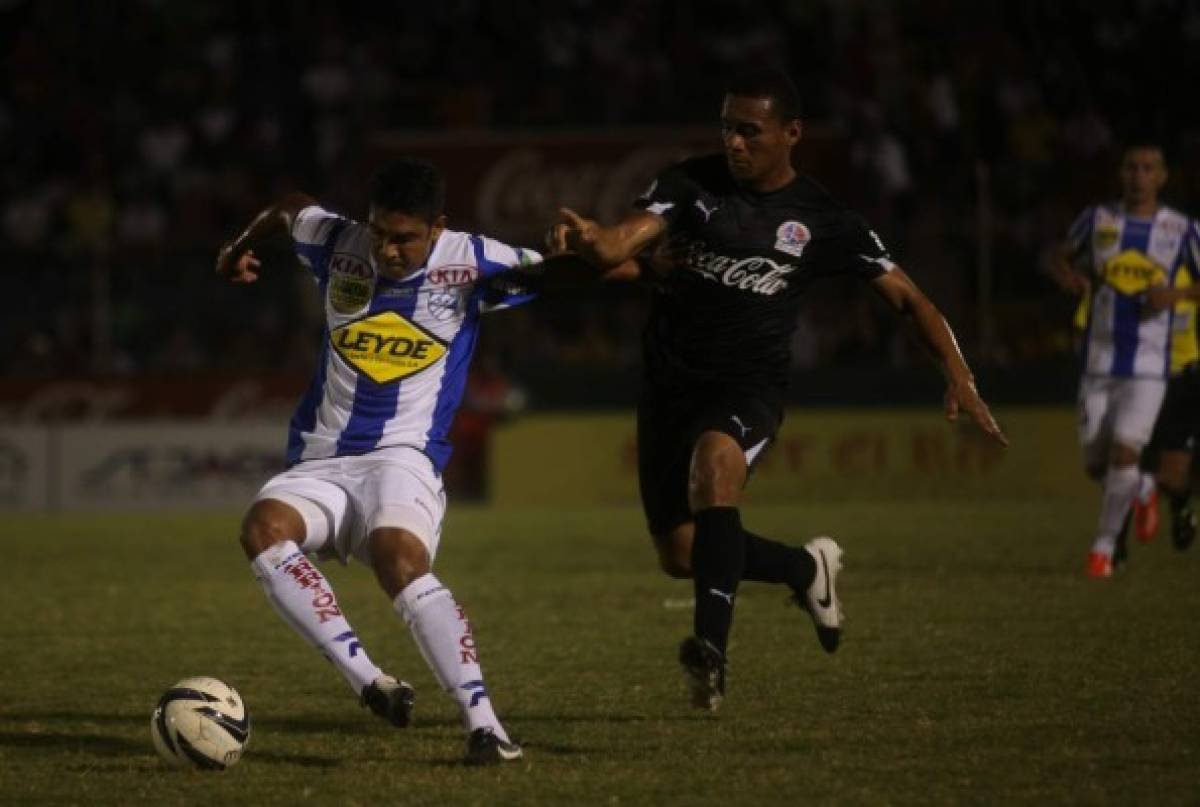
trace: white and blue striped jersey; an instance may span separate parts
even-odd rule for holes
[[[324,299],[326,328],[315,376],[291,419],[287,452],[288,466],[305,460],[365,454],[379,448],[402,445],[424,452],[440,473],[452,452],[446,436],[462,397],[482,312],[526,302],[533,294],[495,289],[483,281],[513,266],[538,262],[541,255],[477,235],[445,230],[437,240],[424,267],[403,280],[392,280],[379,272],[372,252],[372,236],[366,226],[312,205],[296,215],[291,232],[296,253],[314,275]]]
[[[1161,207],[1152,218],[1135,218],[1125,213],[1120,203],[1088,207],[1077,217],[1067,237],[1072,259],[1091,273],[1093,288],[1085,330],[1083,365],[1084,374],[1118,377],[1166,378],[1169,367],[1173,309],[1151,312],[1143,307],[1144,293],[1153,286],[1175,286],[1178,273],[1187,272],[1196,278],[1200,264],[1200,232],[1195,221],[1169,207]]]

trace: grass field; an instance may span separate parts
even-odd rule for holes
[[[805,615],[785,606],[782,590],[747,583],[739,600],[726,705],[716,718],[689,709],[673,655],[690,626],[689,585],[658,576],[635,509],[522,513],[452,508],[437,570],[471,612],[495,704],[526,747],[526,761],[498,771],[458,766],[463,740],[452,702],[438,691],[401,624],[362,567],[325,566],[346,611],[378,663],[418,686],[417,725],[394,731],[360,709],[336,672],[290,632],[267,605],[233,542],[237,516],[5,517],[1,545],[0,802],[7,804],[723,804],[1197,804],[1200,792],[1200,551],[1178,555],[1166,540],[1134,549],[1132,568],[1112,582],[1088,582],[1081,573],[1096,503],[992,502],[814,504],[793,508],[747,508],[745,522],[759,533],[797,538],[831,530],[848,550],[840,591],[848,616],[846,639],[834,658],[821,653]],[[223,774],[166,769],[152,750],[147,722],[159,692],[182,676],[222,676],[240,689],[254,718],[253,735],[243,762]]]

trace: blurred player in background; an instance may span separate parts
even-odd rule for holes
[[[1197,438],[1200,434],[1200,357],[1196,329],[1196,302],[1189,299],[1175,304],[1171,352],[1171,374],[1150,442],[1146,448],[1139,494],[1134,503],[1134,525],[1138,540],[1148,544],[1155,537],[1158,527],[1158,489],[1166,494],[1172,517],[1172,541],[1176,549],[1184,551],[1195,541],[1196,516],[1191,500],[1191,469]],[[1177,275],[1177,288],[1192,284],[1189,273],[1182,272]]]
[[[1086,473],[1104,484],[1096,538],[1087,559],[1086,574],[1097,579],[1112,575],[1114,558],[1120,563],[1125,520],[1139,489],[1138,456],[1150,438],[1163,400],[1171,357],[1173,312],[1178,304],[1200,300],[1200,285],[1186,283],[1179,275],[1195,280],[1200,252],[1200,232],[1192,219],[1159,203],[1158,194],[1168,178],[1163,152],[1157,143],[1134,143],[1125,149],[1120,168],[1122,200],[1087,208],[1077,217],[1055,259],[1053,274],[1062,287],[1087,299],[1083,347],[1083,374],[1080,386],[1080,434]],[[1186,510],[1185,490],[1171,500]]]
[[[336,666],[364,705],[396,726],[407,726],[415,698],[411,686],[383,673],[372,661],[341,610],[329,582],[306,555],[354,557],[371,567],[441,686],[456,699],[468,732],[466,763],[485,764],[519,759],[523,753],[498,721],[483,681],[475,640],[465,611],[430,569],[438,549],[445,506],[441,474],[452,450],[446,436],[461,398],[482,312],[526,300],[526,296],[494,290],[487,280],[510,266],[540,260],[538,255],[482,237],[445,229],[443,180],[432,164],[404,159],[384,167],[372,180],[366,225],[327,211],[305,196],[295,193],[262,212],[245,232],[220,250],[216,270],[235,283],[255,282],[260,265],[253,247],[268,239],[289,237],[302,263],[312,271],[324,303],[326,326],[316,375],[290,422],[286,471],[266,482],[245,516],[240,541],[257,579],[282,619]]]
[[[793,170],[792,151],[801,138],[799,98],[793,83],[782,73],[766,71],[740,77],[729,86],[721,113],[724,153],[685,161],[662,172],[625,219],[607,228],[565,209],[550,236],[552,248],[572,251],[617,279],[636,277],[644,268],[630,259],[659,244],[670,267],[663,272],[644,334],[644,380],[638,415],[639,478],[643,507],[665,573],[695,580],[694,634],[683,641],[679,654],[696,706],[716,710],[724,696],[727,645],[738,587],[742,579],[787,585],[813,619],[821,645],[829,653],[838,649],[843,614],[835,589],[843,549],[831,538],[819,537],[798,548],[750,533],[742,526],[739,504],[750,471],[775,436],[782,420],[791,338],[804,288],[821,277],[852,276],[867,282],[890,305],[910,318],[947,379],[946,414],[952,420],[964,409],[994,440],[1006,441],[980,396],[948,325],[935,307],[891,259],[880,240],[856,214],[840,206],[819,184]]]

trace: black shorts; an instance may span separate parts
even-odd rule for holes
[[[639,403],[637,433],[639,485],[643,507],[651,535],[662,535],[693,518],[688,499],[688,479],[693,446],[704,431],[718,431],[735,439],[745,452],[748,467],[752,469],[775,437],[782,420],[782,405],[776,401],[779,396],[750,390],[719,390],[662,393],[649,387],[643,390]]]
[[[1147,448],[1152,451],[1192,451],[1200,431],[1200,371],[1197,364],[1192,364],[1169,379],[1165,396],[1155,423],[1153,435]]]

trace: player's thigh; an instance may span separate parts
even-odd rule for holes
[[[304,536],[296,536],[304,553],[332,555],[339,536],[348,531],[352,517],[349,497],[344,489],[323,474],[322,469],[301,468],[283,473],[269,480],[255,497],[255,502],[268,501],[282,502],[297,513],[304,522]]]
[[[1115,407],[1112,430],[1114,444],[1139,451],[1150,439],[1163,402],[1166,390],[1166,381],[1161,379],[1132,378],[1119,380],[1114,389]]]
[[[663,547],[670,545],[668,537],[679,526],[690,522],[692,517],[687,494],[689,466],[692,447],[692,435],[688,427],[691,409],[687,402],[647,392],[639,400],[637,426],[637,449],[639,492],[649,531],[662,553]]]
[[[394,447],[375,452],[364,459],[361,482],[352,489],[357,511],[361,514],[361,527],[351,539],[346,551],[364,563],[372,566],[369,536],[380,529],[401,530],[415,537],[424,545],[431,565],[437,554],[446,504],[443,482],[428,457],[417,450],[404,447]]]
[[[728,436],[737,444],[747,471],[752,470],[775,438],[782,420],[782,411],[780,407],[754,391],[733,391],[716,398],[702,407],[691,423],[691,431],[697,438],[707,432],[716,432]]]

